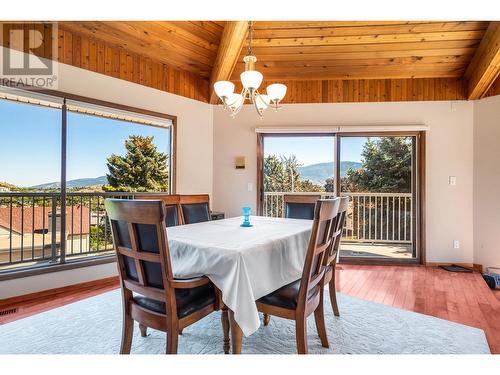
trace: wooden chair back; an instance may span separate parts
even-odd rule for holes
[[[146,200],[161,200],[165,206],[165,223],[167,227],[176,226],[182,224],[182,217],[180,205],[180,195],[173,195],[158,193],[159,194],[137,195],[134,196],[135,199]]]
[[[210,202],[208,194],[200,194],[198,195],[180,195],[180,205],[181,209],[182,221],[185,224],[189,224],[206,221],[210,221]]]
[[[325,257],[325,265],[332,265],[336,263],[343,230],[346,218],[349,201],[349,197],[340,197],[340,202],[338,212],[334,222],[332,236],[333,234],[334,239],[331,244],[331,248],[327,251],[327,257]]]
[[[314,216],[314,212],[315,206],[317,200],[321,199],[321,195],[288,194],[285,194],[283,199],[284,201],[285,212],[284,213],[285,218],[309,219],[313,220]]]
[[[163,202],[159,200],[141,200],[105,199],[105,207],[110,220],[113,240],[116,251],[119,273],[124,299],[124,304],[128,304],[133,292],[166,304],[167,314],[176,315],[176,306],[175,291],[171,284],[174,279],[172,271],[165,222],[165,208]]]
[[[331,247],[334,240],[334,226],[340,203],[340,198],[333,199],[321,199],[316,202],[314,216],[314,220],[302,275],[299,293],[298,302],[298,307],[306,308],[306,303],[316,297],[323,286],[320,282],[323,279],[326,267],[323,259],[327,256],[327,252]]]

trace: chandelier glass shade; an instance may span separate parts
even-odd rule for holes
[[[262,83],[264,77],[259,71],[255,70],[256,57],[252,51],[252,22],[249,22],[248,41],[248,51],[243,60],[245,64],[245,70],[240,74],[240,78],[243,88],[241,93],[235,93],[235,84],[229,81],[218,81],[214,83],[214,91],[221,101],[225,109],[230,111],[232,118],[241,110],[246,100],[253,104],[260,117],[269,106],[277,110],[280,108],[279,104],[286,94],[287,89],[286,85],[279,83],[275,83],[267,86],[266,91],[267,95],[260,94],[258,90]]]

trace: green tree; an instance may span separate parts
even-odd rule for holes
[[[285,187],[287,183],[287,174],[284,166],[280,158],[274,155],[270,155],[264,158],[264,191],[271,192],[275,192],[284,191]]]
[[[90,248],[93,252],[93,250],[102,249],[109,245],[112,245],[112,235],[109,226],[107,228],[103,223],[98,225],[92,225],[90,228]]]
[[[287,157],[285,156],[281,156],[281,161],[284,167],[284,169],[287,175],[287,179],[286,190],[282,191],[301,191],[301,179],[299,171],[299,167],[302,165],[298,161],[295,155],[291,155]]]
[[[295,190],[293,191],[298,192],[323,192],[325,191],[324,187],[307,179],[308,180],[300,180],[296,186]]]
[[[102,186],[105,191],[168,191],[168,172],[167,163],[168,157],[165,153],[159,152],[153,142],[154,136],[145,136],[131,135],[125,142],[125,147],[127,152],[125,156],[120,156],[113,153],[107,160],[107,165],[109,172],[107,175],[109,185]]]
[[[369,138],[363,147],[362,156],[362,168],[354,171],[351,167],[347,171],[346,180],[342,191],[361,192],[411,192],[412,147],[411,138],[407,137],[380,137],[373,139]]]

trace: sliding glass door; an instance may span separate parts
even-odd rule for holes
[[[284,217],[284,194],[319,194],[323,197],[342,196],[349,196],[349,206],[339,258],[361,261],[398,262],[416,262],[420,261],[418,229],[419,186],[417,156],[419,133],[339,134],[260,134],[261,156],[261,184],[262,190],[259,197],[262,216]]]
[[[341,257],[391,259],[413,259],[417,258],[415,237],[416,215],[415,162],[416,136],[379,136],[373,137],[354,135],[356,136],[340,136],[339,143],[340,165],[345,167],[340,170],[340,195],[350,197],[349,210],[340,253]]]

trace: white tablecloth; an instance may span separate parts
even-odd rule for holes
[[[250,220],[254,227],[241,228],[242,217],[171,227],[167,229],[174,276],[184,278],[205,275],[222,291],[224,303],[234,312],[234,316],[245,336],[251,335],[261,325],[255,301],[260,298],[301,277],[312,225],[310,220],[271,218],[252,216]]]

